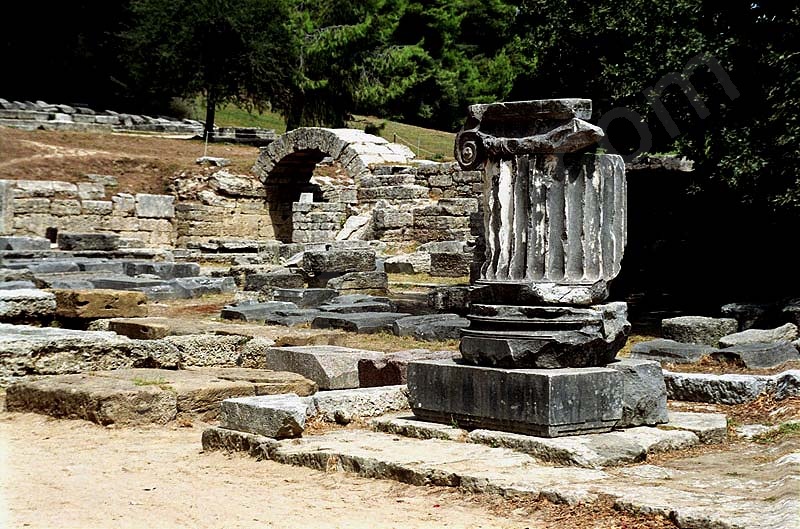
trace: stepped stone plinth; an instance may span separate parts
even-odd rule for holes
[[[604,135],[602,130],[586,121],[591,115],[590,99],[559,99],[471,105],[466,123],[456,137],[455,155],[462,168],[483,170],[483,210],[485,258],[472,295],[468,327],[461,332],[461,360],[447,365],[431,362],[409,365],[409,380],[412,408],[420,418],[437,421],[451,417],[467,425],[552,436],[611,429],[621,415],[623,385],[606,368],[626,342],[630,330],[625,302],[606,303],[609,282],[618,275],[626,242],[626,181],[622,157],[591,152],[592,146]]]

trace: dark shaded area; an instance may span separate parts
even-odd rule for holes
[[[612,282],[610,299],[628,301],[630,316],[635,332],[658,331],[661,318],[682,315],[718,316],[722,305],[735,302],[772,303],[800,296],[800,282],[797,277],[794,238],[800,225],[797,218],[782,218],[741,202],[736,196],[721,189],[694,192],[696,182],[705,178],[696,172],[656,170],[628,171],[629,237],[620,275]]]
[[[315,149],[295,152],[283,158],[271,171],[265,184],[267,205],[274,229],[275,239],[285,243],[292,242],[293,226],[292,203],[298,201],[301,193],[308,192],[314,193],[314,202],[320,202],[323,198],[319,187],[310,183],[311,178],[317,165],[327,154]]]
[[[4,27],[0,39],[0,53],[2,57],[4,74],[0,76],[0,94],[4,99],[33,100],[40,99],[49,102],[88,106],[95,109],[125,110],[125,95],[128,89],[125,79],[127,66],[118,60],[120,40],[117,36],[127,22],[127,1],[111,2],[100,0],[81,0],[73,2],[6,2],[3,6]]]

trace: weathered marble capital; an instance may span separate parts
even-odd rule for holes
[[[591,117],[591,101],[586,99],[554,99],[473,105],[469,107],[468,117],[462,130],[457,134],[455,144],[455,157],[464,169],[475,169],[481,167],[490,157],[542,153],[570,153],[584,149],[596,143],[604,134],[602,129],[585,121]]]

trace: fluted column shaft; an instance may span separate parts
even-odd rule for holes
[[[567,155],[561,154],[523,154],[511,157],[489,157],[486,163],[485,176],[484,211],[486,258],[481,273],[481,280],[488,282],[533,282],[567,284],[582,284],[611,279],[618,274],[626,241],[626,185],[623,160],[620,156],[604,154]]]

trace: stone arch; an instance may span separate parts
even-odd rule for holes
[[[253,169],[266,189],[267,202],[276,238],[284,242],[292,242],[292,204],[298,201],[301,193],[310,190],[310,182],[317,164],[327,157],[341,164],[353,183],[352,193],[340,193],[342,203],[355,203],[357,199],[357,189],[364,177],[371,175],[371,165],[406,164],[416,156],[407,146],[391,143],[383,138],[355,129],[332,129],[312,127],[290,130],[262,149]]]

